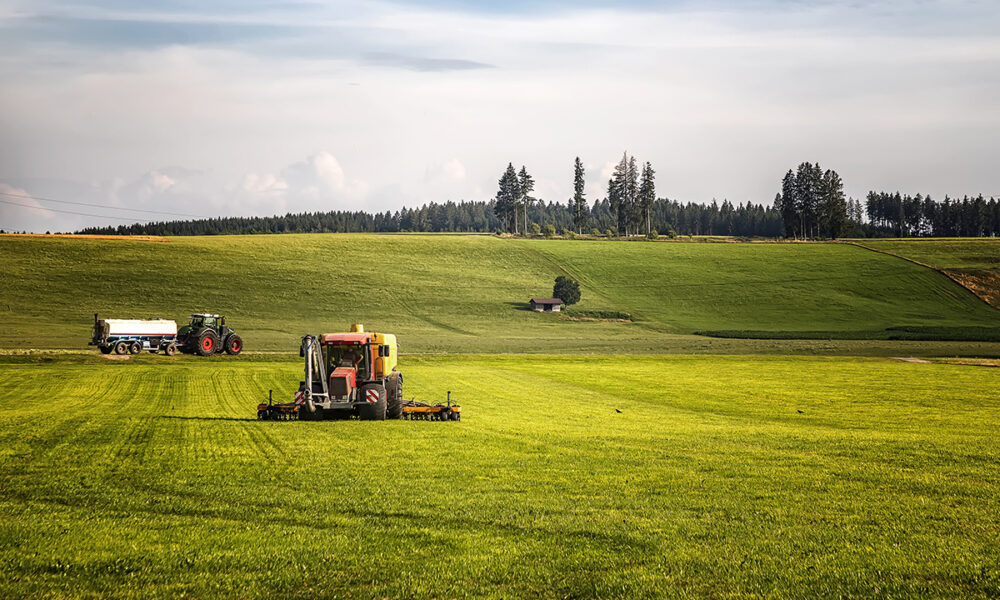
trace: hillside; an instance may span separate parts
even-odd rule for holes
[[[857,240],[860,245],[907,258],[931,266],[944,272],[970,289],[993,306],[1000,309],[1000,238],[982,238],[978,239],[956,238],[931,240],[930,239],[891,239]]]
[[[699,330],[762,337],[857,338],[926,337],[930,339],[962,338],[972,332],[996,333],[1000,314],[939,273],[896,258],[843,244],[758,244],[638,243],[554,240],[515,240],[475,235],[404,235],[316,234],[304,235],[183,237],[159,243],[123,240],[0,237],[0,277],[5,283],[0,294],[0,346],[8,348],[80,348],[86,343],[94,312],[107,316],[184,318],[193,311],[223,312],[247,340],[248,349],[293,351],[302,333],[342,329],[352,322],[400,333],[404,352],[664,351],[689,338],[679,337]],[[584,284],[580,310],[616,310],[634,314],[634,322],[573,321],[563,316],[528,312],[525,303],[530,296],[549,296],[554,277],[567,271]]]

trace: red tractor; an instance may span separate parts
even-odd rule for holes
[[[362,325],[354,324],[349,333],[324,334],[318,337],[307,335],[301,339],[300,354],[304,359],[304,377],[292,402],[274,405],[269,397],[268,404],[258,404],[258,420],[305,420],[346,419],[356,416],[362,420],[408,419],[423,420],[460,420],[460,407],[450,403],[450,391],[447,404],[430,405],[412,400],[404,403],[402,393],[403,375],[396,370],[398,350],[395,335],[370,332],[365,332]]]
[[[364,420],[398,419],[402,417],[402,374],[396,370],[398,349],[394,335],[368,332],[359,324],[354,324],[349,333],[335,333],[303,337],[300,353],[305,359],[305,376],[295,397],[295,403],[299,404],[298,417],[303,420],[320,420],[324,418],[349,418],[355,415]]]

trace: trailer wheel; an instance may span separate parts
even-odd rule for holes
[[[129,345],[124,341],[120,341],[115,344],[114,349],[115,354],[119,355],[123,355],[129,353]]]
[[[142,342],[135,341],[130,345],[129,350],[131,354],[140,354],[142,350]]]
[[[377,401],[360,406],[358,410],[360,420],[385,420],[386,416],[386,391],[383,385],[375,383],[364,386],[360,390],[362,398],[366,398],[370,390],[377,394]]]
[[[198,337],[196,351],[200,356],[209,356],[215,353],[219,348],[219,337],[213,330],[206,330]]]
[[[173,356],[177,353],[178,349],[176,343],[168,343],[164,348],[164,353],[169,356]]]
[[[110,345],[103,344],[99,346],[99,349],[102,354],[110,354],[114,348]]]
[[[224,346],[225,346],[225,352],[230,355],[238,355],[242,350],[243,342],[240,336],[234,333],[229,335],[226,339]]]
[[[397,371],[393,371],[386,380],[386,419],[401,419],[403,413],[402,408],[403,400],[402,389],[403,379],[402,374]]]

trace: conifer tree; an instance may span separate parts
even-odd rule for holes
[[[640,215],[639,206],[639,193],[638,176],[639,176],[636,159],[633,155],[629,160],[627,172],[626,201],[627,211],[627,223],[631,230],[637,233]]]
[[[520,186],[517,174],[512,164],[510,162],[499,181],[499,188],[495,198],[494,211],[497,217],[506,227],[508,231],[517,234],[517,209],[520,196]]]
[[[572,204],[574,223],[576,225],[578,233],[582,233],[582,230],[586,224],[588,210],[585,194],[584,167],[579,157],[576,157],[574,165],[574,194]]]
[[[780,206],[775,206],[780,212],[783,221],[785,237],[796,237],[799,220],[797,206],[798,206],[797,193],[795,182],[795,175],[791,169],[785,175],[781,183]]]
[[[639,202],[642,218],[645,222],[647,235],[651,234],[651,214],[653,205],[655,201],[655,173],[650,162],[647,161],[642,168],[641,181],[639,189]]]
[[[847,207],[843,190],[843,182],[839,175],[834,170],[827,170],[824,174],[822,182],[823,195],[821,204],[824,229],[823,233],[833,239],[839,238],[844,231],[847,220]]]
[[[517,177],[517,181],[519,194],[518,203],[523,207],[524,223],[524,230],[526,235],[528,230],[527,209],[535,200],[530,194],[534,189],[534,179],[527,172],[525,166],[522,165],[521,169]]]
[[[608,200],[612,210],[615,214],[619,235],[627,232],[628,218],[628,198],[627,194],[628,182],[628,156],[625,152],[622,159],[615,167],[612,177],[609,181],[608,186]]]

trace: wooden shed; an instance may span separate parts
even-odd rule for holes
[[[563,303],[561,299],[555,298],[533,298],[529,301],[531,309],[540,312],[559,312]]]

